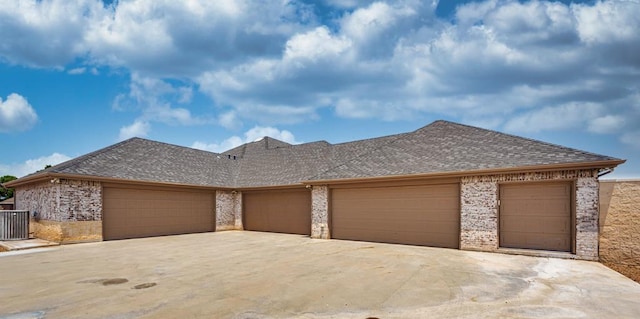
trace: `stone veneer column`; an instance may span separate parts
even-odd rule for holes
[[[576,184],[575,202],[576,214],[575,220],[576,222],[576,255],[581,259],[594,260],[598,260],[598,211],[599,185],[596,177],[583,177],[577,179]]]
[[[479,181],[472,178],[462,178],[461,186],[460,249],[467,250],[493,251],[498,248],[498,208],[497,204],[498,190],[498,183],[494,181]]]
[[[243,230],[242,217],[242,193],[235,191],[226,191],[218,190],[216,193],[216,231],[233,230]]]
[[[329,189],[327,185],[317,186],[314,185],[311,192],[312,200],[312,215],[311,238],[326,239],[330,239],[329,222]]]

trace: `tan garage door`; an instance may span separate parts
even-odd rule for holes
[[[243,200],[243,208],[244,228],[247,230],[284,233],[310,235],[311,223],[311,192],[306,189],[297,189],[293,190],[281,190],[259,191],[243,192],[242,196]]]
[[[103,188],[103,238],[106,240],[192,233],[213,231],[215,226],[215,198],[213,193],[204,191],[190,191],[170,189],[145,189],[107,187]]]
[[[439,247],[459,248],[459,184],[441,184],[439,185],[362,188],[332,189],[331,196],[332,238],[353,240],[420,245]]]
[[[542,184],[524,184],[500,185],[500,247],[561,251],[570,251],[572,234],[571,229],[571,183],[546,183]]]

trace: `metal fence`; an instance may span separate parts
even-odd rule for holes
[[[21,210],[0,210],[0,240],[22,240],[29,239],[29,211]]]

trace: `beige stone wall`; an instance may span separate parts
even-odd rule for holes
[[[235,191],[224,191],[218,190],[216,193],[216,231],[233,230],[243,230],[242,215],[242,193]]]
[[[312,199],[311,223],[312,221],[311,232],[311,237],[313,238],[330,239],[329,220],[329,188],[325,185],[313,186],[311,193]]]
[[[71,221],[63,222],[43,220],[32,220],[30,223],[30,232],[35,237],[60,243],[72,243],[98,241],[102,241],[102,221]]]
[[[461,178],[461,237],[460,248],[468,250],[495,251],[499,249],[498,230],[498,188],[500,182],[523,182],[572,180],[576,182],[575,206],[576,212],[576,251],[575,258],[589,260],[597,260],[598,256],[598,193],[597,170],[563,170],[565,171],[520,173],[474,176],[469,176]]]
[[[640,283],[640,179],[631,181],[600,181],[600,261],[607,266]]]
[[[17,187],[16,192],[16,208],[22,210],[29,210],[33,216],[30,222],[30,232],[36,237],[63,243],[102,240],[102,187],[99,182],[62,179],[31,184]]]

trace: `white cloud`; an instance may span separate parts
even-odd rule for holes
[[[458,7],[455,14],[457,22],[463,27],[468,27],[475,24],[482,22],[486,16],[496,8],[498,0],[489,0],[487,1],[473,1],[465,4]]]
[[[625,117],[618,115],[607,115],[590,120],[588,127],[588,131],[601,134],[615,133],[621,130],[624,126],[625,122]]]
[[[338,115],[347,118],[366,118],[379,117],[388,121],[405,119],[417,113],[415,109],[408,105],[404,105],[396,104],[392,101],[367,100],[361,99],[354,101],[347,98],[337,100],[335,108]]]
[[[63,154],[58,153],[54,153],[47,156],[40,157],[35,159],[29,159],[22,163],[8,164],[6,165],[0,164],[0,176],[8,175],[12,175],[18,177],[22,177],[26,175],[30,174],[43,169],[47,165],[51,165],[53,166],[71,159],[70,157]]]
[[[16,1],[0,1],[0,35],[4,45],[0,46],[0,55],[12,63],[41,67],[60,67],[78,57],[87,58],[94,63],[131,69],[154,75],[195,75],[205,67],[223,65],[239,59],[277,53],[288,37],[313,22],[312,7],[292,1],[209,1],[205,0],[177,1],[163,0],[155,1],[143,0],[117,1],[109,5],[100,0],[52,0],[44,1],[20,0]]]
[[[640,27],[640,21],[637,10],[640,3],[637,1],[619,1],[598,1],[592,6],[583,6],[575,5],[571,7],[574,10],[578,26],[577,29],[582,40],[590,44],[623,41],[628,40],[638,43],[638,30]]]
[[[218,123],[222,126],[229,129],[232,129],[240,127],[242,123],[238,120],[236,111],[230,111],[225,113],[224,113],[219,116]]]
[[[184,108],[173,108],[168,105],[157,105],[150,107],[146,108],[143,112],[143,117],[144,119],[157,121],[169,124],[176,124],[187,125],[198,124],[202,121],[193,117],[188,109]]]
[[[638,149],[640,149],[640,131],[636,130],[635,131],[631,131],[623,134],[620,139],[622,143],[629,145]]]
[[[286,130],[281,130],[277,128],[273,127],[256,126],[244,133],[244,138],[237,136],[230,137],[219,143],[209,143],[198,141],[194,142],[191,146],[192,148],[204,150],[212,152],[221,153],[241,145],[259,140],[266,136],[292,144],[299,144],[299,143],[291,132]]]
[[[303,34],[294,35],[286,44],[284,55],[284,59],[307,59],[314,61],[323,58],[339,58],[344,52],[350,48],[351,44],[349,39],[342,37],[336,37],[331,35],[327,27],[322,26]]]
[[[171,125],[199,125],[213,123],[214,121],[203,116],[194,116],[188,108],[182,107],[174,107],[173,104],[185,104],[190,102],[193,94],[193,88],[187,85],[185,86],[174,85],[160,79],[152,77],[144,77],[137,73],[132,73],[129,94],[120,94],[116,96],[112,104],[113,109],[119,111],[132,111],[140,114],[136,121],[138,123],[146,123],[147,127],[152,122],[159,122]],[[123,134],[130,137],[132,135]],[[146,130],[142,131],[146,134]],[[122,129],[121,136],[123,136]]]
[[[340,8],[354,8],[358,6],[372,2],[376,1],[374,0],[325,0],[329,5],[334,6]]]
[[[38,117],[35,111],[25,97],[15,93],[11,93],[4,102],[0,96],[0,132],[9,132],[24,131],[30,129],[37,123]]]
[[[561,130],[572,129],[583,125],[602,111],[602,107],[599,104],[587,103],[582,104],[578,103],[570,103],[555,107],[547,107],[531,111],[521,115],[516,116],[508,121],[505,125],[505,130],[513,132],[536,132],[552,130]]]
[[[189,103],[190,103],[193,97],[193,88],[191,87],[183,87],[185,86],[178,88],[178,95],[179,93],[178,103],[184,104]]]
[[[121,2],[90,29],[85,37],[91,56],[102,63],[136,69],[148,75],[182,75],[195,76],[204,69],[223,66],[257,56],[276,54],[287,37],[300,29],[307,13],[304,5],[289,1],[275,2],[240,1],[153,1],[140,0]]]
[[[342,30],[344,34],[357,41],[361,42],[365,42],[390,28],[400,20],[408,17],[417,13],[411,7],[403,6],[393,7],[384,2],[376,2],[366,7],[357,9],[352,13],[344,17],[341,24]]]
[[[244,134],[245,136],[245,141],[249,142],[258,140],[264,137],[269,137],[283,141],[292,144],[300,144],[295,139],[294,135],[290,132],[286,130],[280,130],[274,127],[269,127],[255,126]]]
[[[142,118],[146,121],[156,121],[168,124],[174,124],[187,125],[201,124],[207,120],[193,117],[189,109],[177,107],[173,107],[171,103],[187,103],[191,100],[192,88],[188,86],[180,86],[176,87],[169,83],[159,79],[151,77],[144,77],[134,72],[131,77],[129,97],[132,101],[129,102],[142,110]]]
[[[74,68],[67,71],[68,74],[75,75],[84,74],[86,72],[86,68],[84,67],[80,67],[78,68]]]
[[[244,142],[239,136],[233,136],[227,139],[226,139],[220,143],[209,143],[197,141],[192,144],[191,147],[197,149],[218,153],[221,153],[228,150],[243,144]]]
[[[12,63],[38,67],[60,67],[87,52],[84,40],[84,34],[105,12],[101,1],[93,0],[77,0],[69,1],[63,0],[37,1],[21,0],[19,1],[0,1],[0,37],[3,43],[0,47],[0,56]]]
[[[313,120],[330,109],[338,117],[395,120],[446,117],[461,118],[468,123],[489,121],[499,129],[520,130],[555,130],[567,127],[589,132],[623,134],[633,129],[632,124],[640,121],[639,100],[640,84],[640,2],[619,0],[583,2],[493,0],[467,2],[458,6],[454,23],[435,17],[435,1],[374,1],[324,0],[324,11],[300,1],[193,1],[147,0],[117,1],[107,6],[100,0],[46,1],[26,1],[0,1],[0,59],[9,63],[38,67],[65,67],[69,61],[79,60],[83,67],[67,72],[97,72],[98,68],[123,70],[131,74],[130,90],[114,100],[114,109],[136,113],[137,122],[149,126],[156,122],[180,125],[216,124],[237,129],[243,122],[274,126]],[[191,105],[196,98],[193,94],[204,94],[211,99],[212,107],[207,110]],[[595,111],[579,112],[576,105],[599,104]],[[569,114],[577,116],[563,122],[556,119]]]
[[[131,125],[122,127],[119,133],[119,140],[125,140],[134,137],[146,137],[152,126],[147,122],[139,120],[135,120]]]
[[[555,130],[563,126],[600,132],[604,123],[604,111],[580,113],[577,119],[567,119],[566,123],[541,120],[541,115],[553,117],[554,111],[565,115],[573,105],[597,104],[603,107],[615,107],[609,115],[640,117],[629,113],[631,108],[622,106],[621,101],[640,91],[640,73],[629,68],[609,67],[609,57],[601,52],[592,52],[591,47],[580,40],[576,12],[589,4],[575,4],[568,6],[558,2],[536,1],[527,2],[507,1],[474,2],[458,7],[459,24],[447,24],[424,12],[430,7],[420,2],[405,2],[364,4],[344,16],[334,30],[323,26],[290,37],[280,57],[266,57],[219,70],[204,72],[198,79],[200,90],[222,105],[233,105],[236,119],[269,120],[271,125],[309,120],[315,116],[320,108],[331,107],[337,116],[349,118],[379,118],[387,120],[404,120],[426,115],[433,116],[461,117],[469,123],[499,117],[507,129],[517,129],[517,122],[542,123],[527,128],[531,130]],[[626,10],[640,14],[640,5],[628,5]]]

